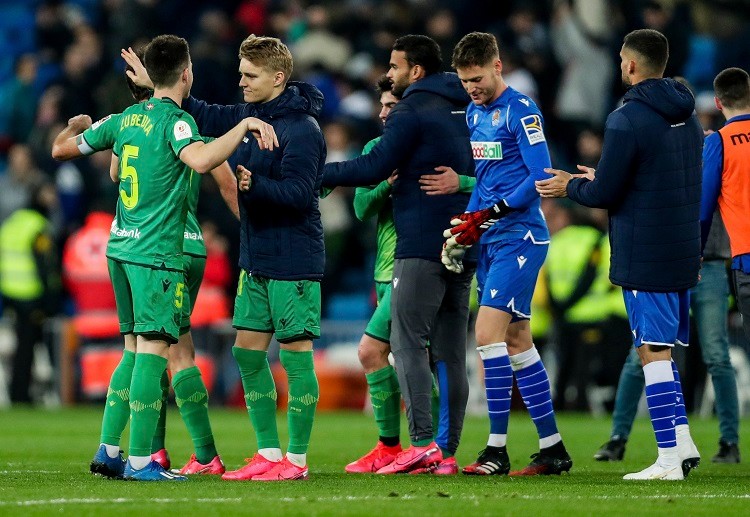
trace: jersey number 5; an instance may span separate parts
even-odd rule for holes
[[[129,210],[135,207],[138,202],[138,179],[137,172],[134,166],[128,161],[137,159],[139,154],[139,147],[131,145],[123,145],[120,179],[120,197],[125,208]],[[127,180],[129,180],[130,186],[130,194],[128,194],[123,184]]]

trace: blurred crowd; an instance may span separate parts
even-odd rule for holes
[[[577,163],[594,167],[599,160],[605,116],[617,105],[624,91],[619,78],[618,55],[623,35],[636,28],[654,28],[666,34],[671,46],[666,75],[685,77],[695,89],[699,114],[706,129],[716,129],[720,122],[710,84],[717,72],[731,65],[750,70],[750,2],[736,0],[440,0],[135,0],[0,0],[0,224],[33,202],[40,183],[54,186],[57,196],[46,197],[44,211],[52,227],[53,254],[60,258],[67,238],[83,225],[88,213],[113,209],[118,190],[108,177],[109,156],[103,152],[75,162],[57,163],[50,156],[51,142],[71,116],[85,112],[96,119],[124,109],[133,102],[124,80],[120,48],[140,46],[159,33],[174,33],[190,42],[195,78],[192,95],[216,104],[241,102],[237,68],[239,43],[250,33],[277,36],[291,47],[295,66],[292,79],[314,83],[326,96],[321,122],[331,162],[355,157],[367,141],[379,134],[378,106],[373,87],[378,77],[386,71],[391,47],[396,37],[410,33],[428,34],[442,46],[445,71],[449,70],[452,48],[464,34],[476,30],[492,32],[498,38],[506,83],[536,100],[545,116],[545,128],[554,166],[571,171]],[[324,317],[336,317],[335,307],[351,310],[356,304],[334,304],[336,298],[350,294],[369,301],[375,243],[373,226],[356,221],[352,207],[353,189],[339,189],[320,202],[327,246],[327,274],[323,283]],[[204,179],[198,212],[211,253],[218,255],[216,275],[231,294],[238,253],[237,224],[225,206],[211,177]],[[53,311],[71,313],[76,309],[63,289],[48,294],[60,298]],[[599,215],[580,213],[572,216],[602,230]],[[544,203],[551,220],[563,207],[556,203]],[[366,305],[360,317],[370,316]]]

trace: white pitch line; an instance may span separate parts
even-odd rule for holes
[[[150,499],[116,498],[112,499],[98,498],[65,498],[12,501],[0,501],[0,507],[17,506],[17,507],[36,506],[91,504],[128,504],[148,502],[165,504],[184,503],[234,503],[251,502],[251,498],[158,498]],[[580,496],[550,495],[535,495],[511,493],[502,496],[525,500],[554,500],[565,501],[608,500],[671,500],[689,499],[693,500],[710,499],[743,500],[750,499],[750,494],[689,494],[681,495],[669,494],[647,495],[602,495]],[[328,502],[351,501],[394,500],[410,500],[433,497],[437,494],[431,493],[423,494],[408,494],[388,496],[338,496],[318,497],[302,496],[297,498],[291,497],[282,497],[275,500],[279,502],[295,503],[301,501]],[[464,494],[448,494],[441,496],[457,500],[480,501],[486,501],[487,497]]]
[[[63,471],[39,470],[34,470],[24,469],[22,470],[4,470],[0,471],[0,474],[38,474],[59,474]]]

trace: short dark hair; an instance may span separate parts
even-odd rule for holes
[[[723,105],[729,108],[745,108],[750,107],[750,76],[742,69],[734,67],[728,68],[720,72],[713,81],[713,87],[716,96]]]
[[[499,50],[496,38],[492,34],[480,32],[473,32],[464,36],[455,47],[452,57],[452,64],[453,68],[464,68],[472,66],[483,66],[499,58]]]
[[[156,87],[170,87],[177,83],[183,70],[188,67],[190,62],[189,45],[185,39],[174,35],[160,35],[153,39],[146,48],[144,58],[144,63],[149,76]]]
[[[380,76],[376,84],[376,94],[381,95],[386,92],[390,92],[393,96],[400,100],[403,92],[398,92],[393,88],[393,84],[389,78],[385,74]]]
[[[642,63],[647,70],[656,75],[662,75],[666,67],[669,56],[669,47],[667,38],[661,32],[651,29],[639,29],[631,32],[625,36],[623,46],[628,49],[633,51],[643,58]]]
[[[397,39],[393,45],[392,50],[405,52],[407,61],[411,67],[418,65],[424,69],[426,75],[431,75],[440,71],[442,66],[441,50],[437,42],[425,35],[405,35]]]
[[[151,97],[153,91],[148,88],[136,85],[130,77],[126,74],[125,76],[127,85],[135,101],[140,102],[144,101]],[[136,55],[142,62],[144,61],[145,47],[139,47],[134,50]],[[126,64],[125,71],[129,71],[134,72],[133,66]]]

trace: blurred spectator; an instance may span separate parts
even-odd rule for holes
[[[28,146],[24,144],[15,144],[10,148],[8,166],[5,174],[0,177],[0,223],[4,222],[15,211],[28,206],[34,185],[42,180],[42,175],[35,164]]]
[[[462,35],[457,34],[456,20],[454,14],[450,11],[446,9],[440,9],[431,15],[427,20],[425,26],[425,34],[430,37],[438,43],[441,49],[444,70],[449,70],[452,57],[453,49],[460,39]]]
[[[319,65],[333,72],[341,72],[352,54],[351,45],[342,38],[332,33],[329,29],[329,14],[327,9],[322,6],[315,5],[308,8],[306,12],[306,21],[307,27],[303,36],[295,42],[291,48],[294,58],[295,67],[300,71],[309,70],[315,65]]]
[[[647,28],[657,30],[665,35],[669,42],[669,59],[663,76],[668,77],[682,74],[688,55],[689,41],[692,30],[689,8],[687,2],[677,2],[666,0],[647,0],[642,9],[642,25],[633,28]]]
[[[582,126],[592,125],[602,126],[609,107],[609,95],[610,87],[616,69],[609,51],[611,32],[607,2],[603,0],[573,0],[572,5],[559,1],[553,17],[552,30],[553,47],[558,60],[563,68],[563,73],[557,96],[556,115],[560,120],[560,135],[569,154],[573,151],[576,136]]]
[[[35,81],[37,77],[37,59],[35,54],[24,54],[17,59],[14,70],[15,74],[9,85],[3,101],[8,110],[7,121],[4,125],[7,130],[7,134],[12,142],[26,142],[33,128],[35,119],[38,97],[35,85]]]
[[[31,373],[35,345],[42,341],[43,323],[47,317],[57,313],[60,287],[58,257],[47,215],[56,202],[54,187],[44,182],[35,188],[26,207],[16,210],[0,227],[0,291],[4,304],[14,315],[14,327],[16,338],[16,347],[12,368],[13,375],[10,388],[10,394],[12,402],[31,403],[30,391]]]

